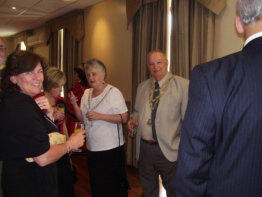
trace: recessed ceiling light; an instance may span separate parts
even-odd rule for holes
[[[18,9],[14,6],[11,7],[13,11],[14,10]]]

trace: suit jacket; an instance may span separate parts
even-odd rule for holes
[[[189,89],[189,97],[188,106],[183,124],[182,123],[181,138],[178,157],[178,164],[174,182],[175,190],[175,196],[198,196],[241,197],[262,196],[262,37],[252,40],[242,51],[195,67],[192,73]]]
[[[164,83],[171,78],[171,79],[166,90],[160,98],[156,114],[155,125],[158,143],[162,152],[167,159],[172,162],[177,160],[177,153],[180,140],[180,133],[182,121],[184,117],[188,99],[188,80],[181,77],[172,75],[171,73],[167,73],[165,77],[162,79]],[[147,124],[148,119],[151,118],[151,111],[149,101],[149,89],[151,80],[149,79],[138,85],[134,112],[131,116],[137,119],[139,123],[136,140],[136,158],[139,159],[140,147],[140,140],[142,137],[142,133],[147,131],[152,132],[152,126]],[[160,88],[162,88],[161,85],[160,83]]]

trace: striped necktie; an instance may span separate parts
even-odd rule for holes
[[[158,97],[160,93],[160,88],[157,80],[155,83],[155,87],[153,95],[153,98],[154,102],[152,103],[154,107],[151,113],[152,129],[152,135],[154,140],[157,141],[156,129],[155,128],[155,121],[157,109],[159,101],[159,99],[155,100],[154,99]]]

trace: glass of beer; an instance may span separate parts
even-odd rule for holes
[[[84,123],[82,122],[75,122],[74,133],[76,133],[80,132],[85,131]],[[77,149],[73,150],[73,152],[82,152],[82,150],[80,149]]]
[[[64,104],[60,103],[58,103],[57,106],[57,110],[63,112],[65,111],[65,107]]]
[[[84,123],[82,122],[75,122],[74,133],[77,133],[85,130],[84,125]]]

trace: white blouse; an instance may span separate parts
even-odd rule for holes
[[[124,144],[123,131],[122,126],[123,125],[119,124],[119,132],[118,134],[117,124],[109,122],[102,120],[97,120],[89,121],[86,116],[87,111],[94,111],[99,113],[108,114],[120,114],[124,113],[128,111],[126,105],[125,101],[121,92],[117,88],[113,86],[108,84],[104,90],[101,94],[94,98],[91,97],[90,92],[94,90],[92,88],[85,90],[84,94],[82,97],[80,107],[84,119],[86,135],[86,146],[89,151],[100,151],[109,150],[117,147]]]

